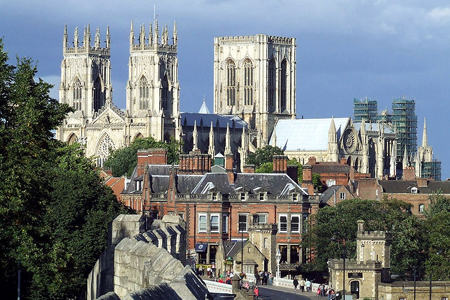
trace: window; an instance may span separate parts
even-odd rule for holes
[[[199,215],[198,224],[198,232],[207,232],[207,218],[206,214],[201,214]]]
[[[345,192],[340,192],[339,195],[339,199],[344,200],[346,199],[346,195]]]
[[[100,77],[97,77],[94,84],[94,111],[97,111],[103,106],[104,102],[104,97],[102,89],[102,85],[101,82]]]
[[[228,224],[229,218],[228,214],[224,214],[222,217],[222,233],[228,233]]]
[[[287,216],[285,215],[280,215],[279,218],[279,231],[282,232],[287,232],[287,226],[288,228],[287,220]]]
[[[298,195],[299,194],[296,193],[292,194],[292,198],[294,202],[297,202],[298,200]]]
[[[239,214],[238,217],[238,224],[239,232],[247,232],[247,214]]]
[[[245,201],[246,199],[246,193],[240,193],[240,199],[241,201]]]
[[[448,297],[441,297],[441,300],[448,300]]]
[[[253,68],[252,64],[250,60],[246,60],[244,64],[244,105],[253,105]]]
[[[330,179],[326,180],[326,183],[328,187],[330,187],[336,185],[336,181],[333,179]]]
[[[236,97],[236,69],[235,65],[233,61],[229,60],[227,64],[227,105],[229,106],[233,106],[235,105]]]
[[[73,90],[73,108],[76,110],[81,110],[82,91],[82,87],[81,83],[79,79],[76,79]]]
[[[425,209],[425,205],[424,204],[420,204],[419,207],[419,213],[423,213]]]
[[[287,89],[287,65],[286,60],[283,60],[281,64],[281,72],[280,77],[281,85],[280,104],[280,113],[286,110]]]
[[[219,232],[219,221],[220,215],[218,214],[211,214],[210,221],[210,232]]]
[[[294,232],[299,233],[300,231],[300,216],[298,215],[292,215],[291,218],[291,232]]]
[[[266,193],[259,193],[259,200],[261,201],[265,201],[266,199]]]
[[[139,109],[148,109],[149,93],[149,86],[147,80],[145,76],[142,76],[139,83]]]
[[[412,187],[411,189],[411,193],[415,193],[414,194],[418,193],[418,191],[417,187]]]
[[[269,63],[269,75],[268,73],[269,79],[269,87],[268,91],[269,107],[269,112],[273,112],[274,111],[276,95],[276,71],[275,60],[272,58]]]
[[[263,213],[260,213],[253,215],[253,224],[267,224],[267,214]]]
[[[217,192],[213,192],[212,195],[212,199],[213,201],[217,201],[218,199],[218,193]]]
[[[263,245],[264,249],[268,249],[269,247],[269,245],[268,238],[264,238],[263,241]]]

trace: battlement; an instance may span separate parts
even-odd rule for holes
[[[392,240],[392,234],[384,231],[365,231],[363,232],[358,232],[357,235],[357,239],[359,240],[363,240],[367,239],[371,240],[375,239],[384,240]]]
[[[265,35],[266,34],[256,34],[258,35],[248,36],[236,36],[220,37],[216,37],[215,39],[215,43],[228,42],[253,42],[253,41],[257,42],[263,40],[269,43],[278,44],[290,45],[295,44],[295,38],[282,37]]]

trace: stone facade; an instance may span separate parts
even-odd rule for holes
[[[259,34],[254,36],[218,37],[214,38],[214,112],[218,114],[231,114],[241,116],[249,125],[250,131],[250,144],[255,148],[263,147],[268,143],[277,120],[281,118],[295,118],[296,114],[296,39]]]

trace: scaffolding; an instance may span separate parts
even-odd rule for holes
[[[421,176],[423,178],[431,178],[435,180],[440,181],[441,179],[441,162],[435,159],[436,160],[434,160],[430,162],[424,162],[422,163]]]
[[[376,123],[378,114],[377,101],[375,100],[370,100],[369,101],[367,97],[364,99],[358,99],[354,98],[353,103],[354,101],[354,122],[356,123],[360,123],[364,118],[365,122],[372,123]]]
[[[397,157],[403,158],[404,152],[406,146],[407,155],[410,157],[414,157],[417,151],[417,116],[415,113],[415,100],[406,100],[405,97],[393,100],[392,105],[392,117],[391,115],[392,124],[397,131]]]

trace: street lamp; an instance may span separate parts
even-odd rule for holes
[[[280,273],[280,268],[279,270],[280,265],[281,255],[279,248],[277,248],[277,251],[275,256],[277,264],[277,274],[276,272],[277,283],[278,285],[278,281],[281,276]]]
[[[343,261],[343,298],[341,298],[345,300],[346,295],[345,286],[345,267],[346,252],[346,248],[345,239],[340,239],[342,240],[332,238],[331,240],[333,241],[340,242],[342,241],[343,247],[343,255],[342,253]]]

